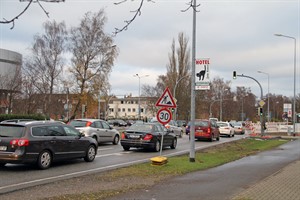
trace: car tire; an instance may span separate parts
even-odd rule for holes
[[[155,143],[154,150],[155,152],[159,152],[160,150],[160,142],[157,140]]]
[[[129,151],[130,147],[131,146],[122,146],[124,150],[125,151]]]
[[[96,147],[94,145],[90,145],[87,150],[86,155],[84,158],[85,161],[87,162],[91,162],[95,159],[96,155]]]
[[[176,149],[177,145],[177,140],[178,139],[174,138],[170,147],[172,148],[170,149]]]
[[[0,167],[4,167],[6,164],[7,163],[0,163]]]
[[[212,133],[211,136],[209,140],[211,141],[209,142],[213,142],[213,139],[214,137]]]
[[[113,140],[113,145],[117,145],[118,144],[120,139],[119,135],[115,135],[114,139]]]
[[[216,139],[218,142],[220,140],[220,136],[219,135]]]
[[[43,169],[41,170],[47,169],[51,166],[52,162],[52,156],[50,152],[51,151],[45,150],[43,151],[39,154],[37,164],[39,169]]]

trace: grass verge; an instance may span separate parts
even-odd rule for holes
[[[214,167],[263,151],[272,149],[289,141],[287,140],[279,139],[265,140],[248,138],[211,147],[196,152],[195,157],[195,162],[189,162],[189,156],[186,155],[168,158],[168,163],[161,166],[153,166],[149,163],[139,164],[128,167],[118,169],[103,173],[98,174],[89,179],[94,185],[98,185],[99,187],[95,187],[94,190],[84,191],[78,191],[74,193],[65,194],[45,199],[58,200],[70,200],[68,199],[76,200],[78,199],[101,200],[130,191],[149,187],[159,182],[171,177],[185,174],[191,172],[208,169]]]

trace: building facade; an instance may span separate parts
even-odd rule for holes
[[[138,119],[146,121],[150,119],[156,115],[157,109],[155,105],[157,98],[149,97],[135,97],[127,96],[129,97],[119,98],[114,98],[109,101],[108,108],[107,118],[111,118],[116,119],[116,118],[129,119]],[[140,111],[139,113],[139,109],[140,107]]]
[[[11,50],[0,49],[0,114],[8,114],[9,111],[11,106],[10,95],[11,95],[16,92],[14,88],[16,88],[15,85],[18,84],[18,80],[15,79],[20,77],[18,73],[21,73],[22,59],[22,55],[16,52],[10,51]]]

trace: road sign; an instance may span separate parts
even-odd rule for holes
[[[266,103],[262,100],[261,99],[259,103],[260,107],[263,107],[265,104]]]
[[[160,123],[164,125],[170,122],[170,121],[172,117],[171,111],[169,109],[165,108],[161,108],[157,113],[157,119]]]
[[[166,88],[164,92],[157,102],[156,105],[156,106],[167,107],[172,108],[176,108],[176,104],[170,92],[169,88]]]

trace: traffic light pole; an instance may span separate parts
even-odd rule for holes
[[[253,80],[258,83],[259,86],[261,91],[261,100],[263,100],[263,90],[261,85],[255,78],[241,74],[241,75],[236,74],[235,70],[233,73],[234,80],[236,76],[241,77],[249,78]],[[263,115],[260,115],[261,130],[261,134],[263,137],[264,133],[264,119]]]

